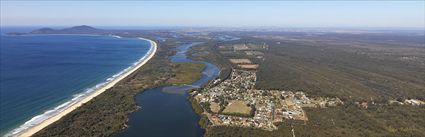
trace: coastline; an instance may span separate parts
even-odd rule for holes
[[[119,73],[115,75],[111,78],[106,81],[107,82],[102,85],[98,86],[96,86],[93,92],[86,94],[88,95],[83,95],[84,97],[76,102],[70,102],[71,105],[67,104],[63,104],[57,107],[65,107],[63,110],[45,119],[40,122],[23,129],[19,130],[14,130],[7,135],[5,136],[23,136],[25,137],[30,136],[34,134],[53,123],[57,121],[69,113],[83,105],[113,86],[137,70],[142,66],[148,62],[155,54],[157,50],[157,43],[149,39],[141,38],[140,37],[137,39],[145,40],[149,42],[150,42],[151,47],[146,55],[144,56],[133,65]],[[68,105],[66,106],[61,106],[63,105]],[[19,126],[18,129],[20,128]]]

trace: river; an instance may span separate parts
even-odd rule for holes
[[[203,70],[201,79],[189,85],[179,86],[167,86],[154,88],[141,93],[136,96],[136,102],[142,108],[137,111],[130,114],[129,119],[129,127],[114,136],[118,137],[141,136],[173,136],[196,137],[203,136],[204,130],[197,124],[200,118],[193,110],[191,104],[187,99],[189,90],[199,87],[211,80],[219,76],[219,68],[213,64],[203,61],[196,61],[187,58],[186,52],[192,47],[201,44],[200,42],[194,42],[196,43],[184,44],[177,47],[177,53],[169,58],[173,62],[197,62],[205,64],[206,68]]]

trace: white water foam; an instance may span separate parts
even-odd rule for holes
[[[83,99],[88,96],[94,91],[101,88],[120,76],[125,73],[129,71],[145,60],[153,51],[153,44],[151,40],[143,38],[139,38],[137,39],[145,40],[149,42],[151,47],[145,55],[129,67],[128,67],[116,74],[106,79],[106,81],[98,84],[93,87],[87,89],[83,92],[78,94],[73,95],[73,98],[70,100],[50,110],[48,110],[43,113],[32,118],[21,125],[17,128],[14,129],[5,135],[7,137],[15,137],[17,136],[24,131],[39,124],[48,119],[56,115],[65,110],[71,106],[77,103]]]
[[[108,35],[115,38],[121,39],[123,37],[116,35]]]

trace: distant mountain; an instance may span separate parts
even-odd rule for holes
[[[41,34],[50,33],[54,33],[56,30],[49,28],[42,28],[40,29],[34,30],[29,33],[34,34]]]
[[[95,33],[102,32],[103,30],[88,26],[84,25],[80,26],[77,26],[69,28],[66,28],[59,31],[61,31],[67,33]]]
[[[31,31],[29,34],[98,34],[104,32],[104,30],[95,28],[90,26],[82,25],[80,26],[76,26],[68,28],[60,29],[56,30],[51,28],[43,28]]]

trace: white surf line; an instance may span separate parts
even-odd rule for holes
[[[143,40],[150,41],[151,47],[146,55],[140,59],[143,60],[133,66],[127,71],[123,72],[123,74],[118,76],[115,78],[109,81],[103,86],[98,88],[93,92],[82,99],[78,102],[74,103],[63,110],[40,122],[40,123],[32,125],[24,130],[16,132],[5,136],[12,136],[27,137],[31,136],[49,125],[57,121],[74,110],[86,103],[95,97],[99,95],[108,89],[112,87],[120,81],[131,74],[137,70],[149,61],[155,54],[157,50],[157,43],[149,39],[142,38],[138,38]],[[35,116],[37,117],[41,116],[39,115],[40,116]]]

